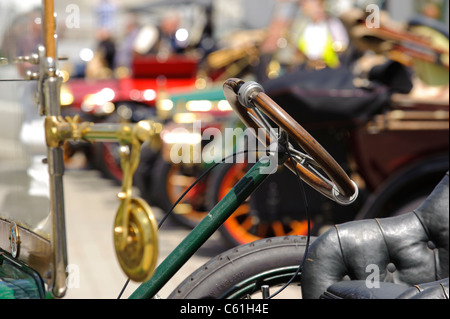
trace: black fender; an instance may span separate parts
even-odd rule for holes
[[[370,195],[362,208],[355,217],[356,220],[365,219],[390,217],[391,216],[406,213],[408,209],[415,209],[410,205],[417,205],[429,195],[449,169],[449,155],[446,154],[427,158],[408,166],[392,176],[374,193]]]

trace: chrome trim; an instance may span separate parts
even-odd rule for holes
[[[258,83],[253,81],[248,81],[243,84],[239,90],[238,94],[237,94],[239,102],[244,106],[248,108],[255,108],[255,106],[253,103],[253,98],[258,94],[264,91],[263,87]]]
[[[52,265],[53,264],[52,257],[52,249],[50,240],[39,235],[22,226],[17,225],[20,233],[20,253],[17,259],[37,271],[47,285],[51,279]],[[10,240],[9,238],[12,222],[4,219],[0,219],[0,245],[4,250],[12,255],[10,247]]]
[[[341,195],[336,185],[333,185],[332,194],[335,201],[340,204],[344,206],[346,206],[350,205],[355,202],[358,197],[359,193],[359,189],[356,183],[352,180],[351,182],[352,182],[355,188],[355,193],[351,196],[349,197]]]

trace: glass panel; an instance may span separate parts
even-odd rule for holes
[[[27,70],[36,72],[36,66],[26,63],[15,63],[15,59],[19,56],[25,56],[36,52],[41,40],[41,26],[40,9],[31,7],[12,0],[0,1],[0,153],[0,219],[8,221],[14,221],[20,226],[49,239],[51,230],[49,212],[48,170],[43,160],[46,156],[46,150],[43,117],[39,116],[36,100],[37,82],[25,80]]]
[[[45,297],[45,292],[43,282],[39,275],[31,269],[15,261],[0,253],[0,299],[40,299]]]

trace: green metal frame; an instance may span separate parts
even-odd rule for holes
[[[253,166],[247,173],[234,187],[187,236],[157,268],[152,278],[148,281],[141,284],[131,295],[129,299],[148,299],[154,297],[158,292],[173,276],[212,235],[234,212],[264,181],[270,175],[260,172],[270,165],[270,161],[265,161],[263,158]]]

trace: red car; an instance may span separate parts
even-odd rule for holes
[[[159,92],[164,91],[174,91],[182,89],[191,89],[195,87],[199,59],[177,55],[165,60],[161,60],[154,56],[136,56],[133,60],[131,72],[132,76],[117,78],[94,80],[84,78],[80,79],[74,78],[65,83],[62,93],[62,103],[65,107],[65,113],[80,113],[86,117],[93,115],[98,119],[115,113],[121,104],[150,107],[154,107]]]

